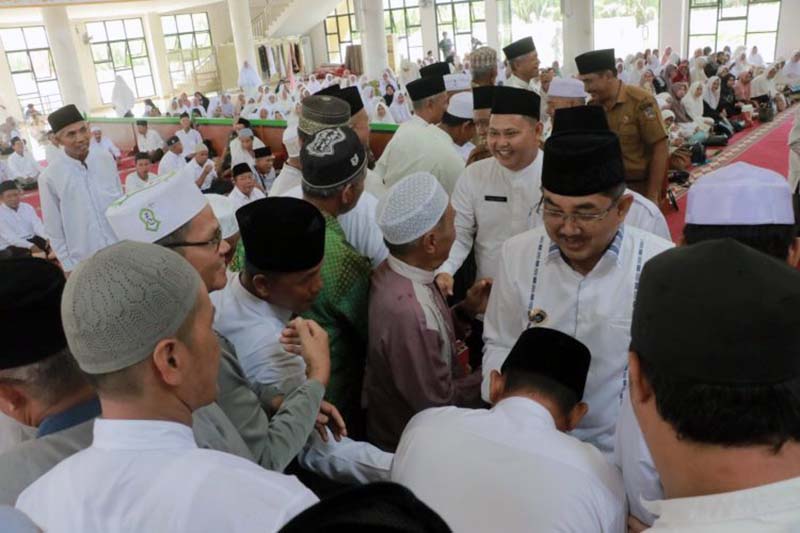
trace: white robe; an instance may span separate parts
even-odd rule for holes
[[[800,106],[795,112],[793,118],[794,122],[788,138],[789,152],[789,175],[788,180],[793,192],[795,191],[800,183]]]
[[[115,159],[119,158],[121,153],[118,147],[109,139],[105,137],[101,137],[101,140],[98,142],[93,136],[90,142],[90,149],[98,149],[103,150],[109,154]]]
[[[122,77],[118,75],[116,77],[114,86],[112,92],[111,100],[115,111],[118,117],[123,117],[124,115],[132,110],[136,102],[136,98],[133,92]]]
[[[0,250],[13,246],[28,249],[33,245],[27,239],[37,236],[47,240],[46,233],[42,222],[37,215],[34,208],[29,204],[25,202],[20,202],[19,207],[15,210],[0,202]]]
[[[168,174],[181,171],[185,167],[187,163],[184,157],[169,150],[164,153],[158,165],[158,176],[164,176]]]
[[[129,194],[136,191],[141,189],[151,184],[158,179],[157,175],[148,172],[148,180],[146,181],[142,180],[135,171],[126,177],[125,186],[125,194]]]
[[[181,156],[185,158],[194,154],[197,145],[202,144],[203,140],[201,135],[197,130],[190,128],[188,132],[181,129],[174,134],[180,139],[183,148]]]
[[[40,175],[42,169],[41,168],[28,151],[24,151],[22,156],[15,152],[11,153],[6,161],[11,177],[15,179],[36,178]]]
[[[140,152],[149,152],[165,148],[163,139],[161,137],[155,130],[148,128],[144,135],[137,132],[136,135],[137,146]]]
[[[266,197],[262,191],[254,187],[249,196],[245,195],[238,187],[234,187],[228,196],[234,206],[234,210],[238,210],[239,208],[252,202]]]

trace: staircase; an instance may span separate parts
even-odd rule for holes
[[[294,37],[306,34],[315,26],[325,19],[332,12],[342,0],[266,0],[266,7],[253,18],[252,23],[253,34],[256,41],[271,38]]]
[[[265,39],[272,37],[288,14],[291,10],[293,4],[301,4],[303,0],[267,0],[265,6],[261,12],[253,18],[252,23],[253,36],[256,40]]]

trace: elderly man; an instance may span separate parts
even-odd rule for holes
[[[180,155],[187,161],[191,159],[196,152],[195,150],[198,145],[203,144],[203,140],[202,137],[198,131],[192,127],[191,119],[188,113],[184,112],[180,116],[180,124],[181,128],[175,134],[181,142],[183,150]]]
[[[473,97],[471,92],[462,92],[453,95],[450,99],[447,110],[443,116],[439,128],[446,132],[452,140],[454,146],[466,163],[475,146],[470,140],[474,138],[476,131],[473,114]]]
[[[269,147],[264,147],[254,149],[254,160],[251,169],[257,186],[265,195],[269,194],[272,186],[276,179],[276,174],[273,167],[274,157]]]
[[[89,150],[90,132],[82,115],[74,105],[67,105],[50,114],[48,120],[65,155],[51,162],[42,174],[39,186],[45,231],[50,238],[53,249],[64,270],[69,273],[83,260],[117,240],[104,215],[106,208],[123,193],[116,166],[112,159]]]
[[[27,488],[18,498],[16,506],[47,530],[80,530],[113,531],[132,523],[144,530],[198,531],[203,530],[251,531],[255,528],[274,530],[318,499],[293,477],[267,471],[245,459],[216,451],[199,449],[192,435],[192,412],[214,403],[221,350],[211,327],[214,311],[200,275],[179,255],[156,245],[123,241],[102,251],[81,265],[65,285],[62,306],[64,329],[73,357],[97,390],[103,416],[94,421],[92,446],[66,459]],[[175,496],[189,495],[183,505],[175,505]],[[138,293],[140,298],[119,297],[125,294]],[[141,317],[137,322],[126,320],[131,316]]]
[[[129,194],[147,186],[151,184],[158,178],[157,175],[150,172],[150,157],[147,153],[139,152],[135,156],[135,170],[127,175],[125,182],[125,193]]]
[[[232,170],[234,188],[229,195],[229,197],[237,209],[252,202],[267,197],[257,186],[250,167],[247,163],[242,162],[235,165]]]
[[[486,46],[482,46],[477,48],[470,53],[470,58],[471,74],[473,86],[478,87],[486,86],[490,87],[495,85],[495,81],[498,75],[497,62],[497,52],[493,48]]]
[[[103,136],[102,129],[98,126],[91,126],[92,139],[90,149],[98,149],[110,155],[115,160],[119,159],[121,153],[118,147],[109,139]]]
[[[473,104],[473,119],[475,126],[477,136],[478,144],[474,149],[467,160],[467,166],[477,161],[488,158],[492,156],[491,152],[488,147],[488,133],[491,115],[491,109],[495,86],[491,85],[481,86],[472,88]]]
[[[547,101],[546,112],[548,120],[545,125],[543,133],[543,142],[549,137],[553,130],[553,121],[556,110],[578,106],[584,106],[588,95],[585,93],[582,81],[572,78],[554,78],[550,84]]]
[[[177,136],[172,136],[165,142],[168,150],[161,159],[158,166],[158,175],[163,176],[181,172],[188,163],[182,155],[183,151],[183,146],[180,140]]]
[[[35,210],[30,204],[21,201],[21,194],[14,180],[0,183],[0,257],[4,256],[3,251],[9,256],[38,254],[46,254],[51,252],[50,244],[45,233],[44,227]]]
[[[209,159],[209,151],[207,146],[201,142],[195,146],[193,151],[194,155],[192,159],[188,162],[182,170],[182,174],[192,181],[202,191],[209,191],[214,180],[218,178],[213,161]]]
[[[473,316],[484,311],[491,285],[485,280],[479,281],[468,293],[466,299],[451,310],[434,283],[434,271],[446,258],[455,236],[453,221],[455,215],[444,190],[431,174],[419,173],[409,176],[392,187],[379,205],[378,221],[390,250],[390,256],[372,275],[369,308],[369,346],[363,398],[367,412],[367,432],[369,440],[384,449],[393,451],[407,422],[414,414],[427,408],[446,405],[478,405],[480,372],[470,373],[462,340]]]
[[[533,523],[537,531],[621,532],[625,530],[624,492],[620,474],[595,448],[568,434],[578,424],[590,407],[582,400],[591,358],[586,346],[568,335],[556,330],[539,327],[523,331],[500,370],[491,371],[491,410],[477,410],[448,407],[427,410],[415,416],[406,427],[393,462],[392,479],[406,486],[441,515],[456,532],[516,531],[529,531]],[[504,512],[496,514],[491,511],[500,507]]]
[[[611,131],[566,131],[552,135],[545,145],[542,178],[543,199],[539,207],[544,225],[511,238],[503,244],[494,285],[485,318],[483,372],[483,398],[488,401],[491,370],[499,369],[520,333],[531,326],[541,325],[568,333],[587,345],[593,356],[586,387],[586,401],[592,408],[572,434],[595,445],[605,453],[610,453],[624,380],[631,313],[641,267],[652,257],[672,246],[671,242],[623,223],[634,198],[625,193],[624,171],[619,140]]]
[[[537,85],[539,74],[539,63],[538,54],[532,37],[525,37],[514,42],[503,48],[505,56],[512,73],[504,85],[510,87],[534,91],[538,93],[540,88]]]
[[[136,136],[136,144],[139,152],[147,153],[150,157],[151,163],[158,163],[164,154],[164,142],[160,135],[156,131],[149,128],[147,120],[136,120],[136,127],[137,131]]]
[[[11,178],[18,181],[22,185],[28,185],[36,183],[42,170],[29,151],[25,149],[25,144],[19,137],[15,137],[10,141],[13,151],[6,161],[8,170]]]

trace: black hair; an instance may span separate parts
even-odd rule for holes
[[[800,441],[800,378],[794,378],[778,384],[711,384],[675,378],[650,365],[643,354],[639,354],[641,373],[654,392],[657,411],[662,419],[671,425],[677,434],[678,439],[726,447],[757,446],[763,445],[771,447],[776,454],[787,441]]]
[[[473,118],[465,118],[457,117],[446,112],[443,115],[441,122],[446,125],[453,127],[457,127],[469,122],[473,122]]]
[[[563,416],[567,416],[578,403],[580,400],[575,392],[552,378],[539,374],[519,369],[509,368],[502,371],[505,378],[505,393],[530,392],[535,392],[545,396],[555,402]]]
[[[761,225],[715,225],[687,224],[684,228],[683,233],[686,244],[693,244],[704,241],[717,239],[730,238],[766,254],[784,261],[788,258],[790,247],[797,235],[797,225],[779,225],[775,224]]]

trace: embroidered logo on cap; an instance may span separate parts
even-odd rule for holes
[[[354,156],[350,159],[351,165],[351,166],[355,167],[358,166],[359,161],[359,157],[357,153],[353,155]]]
[[[340,129],[328,129],[319,132],[315,137],[311,144],[308,145],[307,150],[310,155],[317,157],[329,156],[333,155],[335,146],[346,139],[344,132]]]
[[[162,222],[158,220],[155,213],[151,209],[147,208],[142,208],[139,213],[139,218],[144,224],[146,231],[157,232]]]

